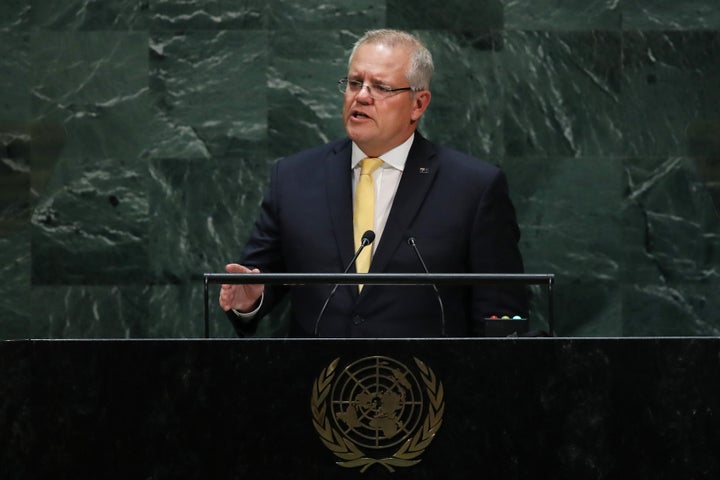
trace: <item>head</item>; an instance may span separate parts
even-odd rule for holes
[[[346,91],[344,96],[343,119],[347,134],[367,155],[378,156],[404,142],[417,129],[417,123],[429,105],[431,97],[429,87],[434,68],[430,52],[416,37],[405,32],[394,30],[374,30],[367,33],[356,42],[350,57],[348,67],[348,79],[365,85],[358,91]],[[367,86],[380,86],[393,89],[413,88],[394,92],[386,98],[374,98]]]

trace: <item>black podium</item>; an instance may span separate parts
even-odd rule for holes
[[[626,478],[641,479],[720,478],[720,340],[716,338],[642,338],[613,339],[521,338],[517,339],[296,340],[8,341],[0,343],[0,362],[3,374],[0,390],[0,462],[3,479],[235,479],[361,478],[468,479]]]

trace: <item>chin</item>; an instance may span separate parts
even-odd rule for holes
[[[350,127],[346,127],[346,132],[349,138],[353,141],[359,145],[363,140],[364,139],[364,135],[360,132],[359,132],[357,128]]]

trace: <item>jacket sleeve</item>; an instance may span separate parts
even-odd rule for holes
[[[281,229],[279,224],[277,190],[278,161],[272,170],[270,183],[262,202],[249,239],[245,246],[239,263],[250,268],[257,268],[263,273],[281,273],[287,270],[283,259]],[[275,285],[266,285],[260,310],[250,319],[241,318],[231,311],[226,312],[228,317],[239,336],[244,337],[252,334],[256,331],[259,321],[280,302],[287,292],[287,287]]]

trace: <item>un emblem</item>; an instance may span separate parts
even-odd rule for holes
[[[398,467],[409,467],[421,462],[420,456],[431,442],[440,427],[444,410],[444,393],[442,383],[438,381],[433,371],[419,359],[414,358],[418,376],[404,364],[392,358],[381,356],[364,357],[348,365],[341,371],[337,371],[339,358],[334,359],[320,374],[314,383],[311,399],[313,424],[323,443],[340,459],[336,464],[348,468],[360,468],[361,473],[374,464],[380,464],[392,472]]]

